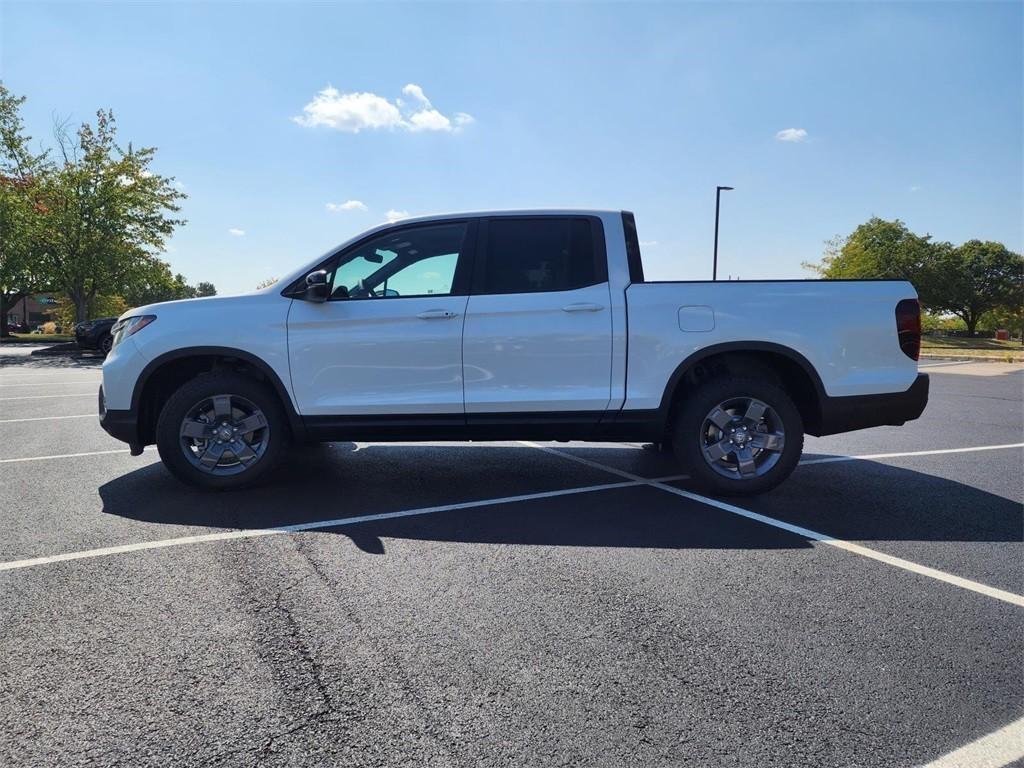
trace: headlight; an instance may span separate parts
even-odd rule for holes
[[[141,330],[152,322],[156,320],[156,315],[143,315],[141,316],[132,316],[116,322],[112,328],[112,346],[116,346],[125,339]]]

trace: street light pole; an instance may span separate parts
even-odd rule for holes
[[[713,281],[717,281],[717,268],[718,246],[719,223],[720,201],[720,197],[721,191],[730,191],[734,188],[727,186],[716,186],[716,204],[715,219],[714,242],[713,267]]]

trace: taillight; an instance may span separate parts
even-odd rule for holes
[[[919,359],[921,339],[921,324],[920,305],[918,299],[903,299],[897,304],[895,312],[899,344],[902,352],[915,361]]]

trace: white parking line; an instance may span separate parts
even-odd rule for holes
[[[1002,768],[1024,758],[1024,717],[1010,723],[1006,726],[920,767],[922,768]]]
[[[26,373],[0,374],[0,384],[11,383],[15,381],[38,381],[51,378],[59,378],[64,374],[81,377],[92,376],[97,379],[102,378],[102,373],[100,369],[73,369],[71,370],[53,370],[41,371],[32,374]]]
[[[119,454],[129,453],[129,449],[115,449],[110,450],[52,455],[32,457],[30,457],[0,459],[0,464],[7,463],[15,463],[35,461],[82,457],[102,455]]]
[[[43,395],[21,396],[0,398],[0,401],[13,401],[22,400],[45,399],[67,398],[74,397],[89,397],[93,398],[97,397],[97,393],[94,391],[86,393],[78,394]]]
[[[98,418],[97,413],[91,413],[89,414],[59,416],[35,417],[26,418],[8,419],[0,420],[0,424],[9,423],[29,422],[51,420],[75,419],[84,418]]]
[[[949,366],[954,366],[971,364],[980,361],[976,359],[974,360],[959,360],[921,364],[918,365],[919,368],[925,368]],[[984,362],[984,359],[980,360]]]
[[[858,460],[867,460],[934,455],[951,454],[1017,448],[1024,448],[1024,443],[990,445],[959,448],[873,454],[827,457],[822,458],[801,460],[799,465],[803,466],[826,463],[844,462]]]
[[[26,382],[10,384],[8,383],[0,383],[0,388],[8,389],[19,388],[28,389],[42,387],[67,386],[86,386],[94,388],[102,381],[98,379],[94,381],[83,381],[55,382],[51,381],[41,382]]]
[[[242,539],[352,525],[361,523],[424,515],[527,501],[638,486],[647,482],[626,481],[511,496],[352,517],[288,525],[270,528],[229,531],[122,545],[5,562],[0,562],[0,571],[15,570],[41,565],[147,550],[158,549],[216,541]],[[686,478],[685,474],[660,478],[657,482],[666,482]]]
[[[921,575],[1022,607],[1024,607],[1024,596],[996,588],[862,546],[773,518],[718,500],[667,485],[662,481],[645,479],[635,474],[528,441],[519,441],[525,445],[597,469],[601,469],[624,478],[642,482],[646,485],[774,527],[814,541],[822,543]]]

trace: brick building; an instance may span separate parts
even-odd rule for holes
[[[16,302],[8,308],[8,321],[14,323],[27,323],[31,331],[44,323],[53,319],[52,315],[57,303],[53,295],[49,294],[34,294]]]

